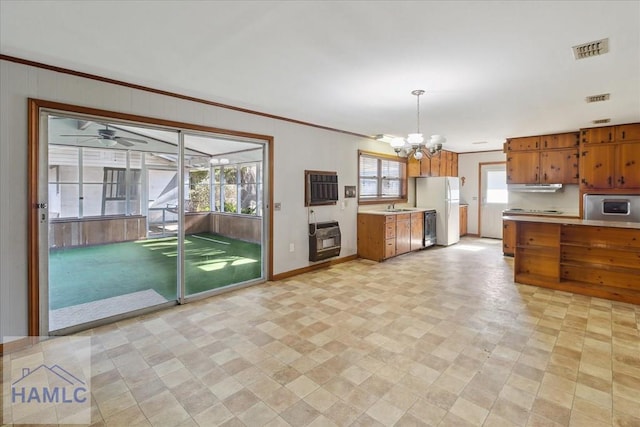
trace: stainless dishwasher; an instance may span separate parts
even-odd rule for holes
[[[427,247],[435,245],[437,240],[436,231],[436,210],[428,210],[424,212],[424,228],[423,247]]]

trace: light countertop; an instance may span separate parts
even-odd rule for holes
[[[396,209],[402,209],[398,211],[391,211],[383,209],[362,210],[357,213],[360,214],[365,214],[386,215],[409,214],[413,212],[424,212],[430,210],[436,210],[429,208],[414,208],[412,207],[410,208],[401,207]]]
[[[568,217],[566,218],[546,216],[509,215],[507,216],[502,216],[503,220],[509,220],[527,222],[552,223],[558,224],[571,225],[591,226],[598,227],[623,228],[640,229],[640,223],[630,222],[607,221],[597,220],[586,220]]]

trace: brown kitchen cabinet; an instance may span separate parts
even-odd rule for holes
[[[458,176],[458,154],[443,149],[439,156],[430,159],[426,155],[419,161],[412,156],[409,157],[407,167],[408,177],[422,177],[445,176]]]
[[[396,213],[385,215],[377,213],[358,213],[357,245],[358,249],[358,255],[362,258],[380,261],[405,253],[422,248],[423,222],[423,211],[407,213]]]
[[[515,254],[516,238],[515,221],[511,220],[503,220],[503,238],[502,236],[503,244],[503,255],[508,256],[514,256]]]
[[[540,153],[537,151],[513,151],[507,153],[507,183],[512,184],[520,184],[539,183],[539,173]]]
[[[400,255],[409,252],[411,249],[411,223],[410,214],[397,214],[396,217],[396,255]]]
[[[507,139],[506,146],[507,152],[512,151],[520,151],[539,150],[540,146],[540,136],[534,136],[532,137],[523,137],[511,138]]]
[[[543,150],[550,149],[573,148],[578,148],[580,141],[580,134],[576,132],[572,132],[570,133],[557,134],[549,135],[545,135],[540,137],[540,149]]]
[[[460,208],[459,222],[460,220],[459,228],[459,232],[460,236],[465,236],[468,232],[467,226],[468,222],[468,205],[460,205],[459,210]]]
[[[411,227],[411,231],[410,233],[411,237],[410,250],[412,251],[420,249],[423,247],[424,227],[424,212],[420,211],[421,212],[412,212],[410,215]]]
[[[612,127],[606,133],[606,138],[603,132],[597,133],[598,137],[594,140],[592,134],[594,129],[582,130],[583,138],[580,150],[580,185],[583,190],[632,189],[640,189],[640,139],[634,141],[628,140],[635,135],[637,125],[624,125]],[[625,139],[622,143],[616,140],[609,142],[608,137],[609,133],[622,137],[624,132]],[[607,139],[607,143],[600,142],[602,139]],[[584,142],[589,141],[599,141],[597,142]]]
[[[548,183],[579,184],[578,150],[574,148],[568,148],[570,149],[550,150],[540,152],[540,183]]]
[[[578,172],[579,154],[578,146],[580,141],[578,132],[565,133],[532,137],[512,138],[508,139],[506,144],[507,160],[507,184],[537,184],[541,183],[562,184],[577,184],[579,180]]]

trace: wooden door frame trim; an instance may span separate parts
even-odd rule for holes
[[[27,267],[28,285],[28,333],[31,337],[40,335],[39,258],[39,213],[37,208],[38,200],[39,141],[40,135],[40,111],[43,109],[123,120],[185,130],[213,133],[262,140],[267,142],[267,160],[268,164],[267,177],[268,183],[267,208],[268,212],[267,261],[265,275],[267,280],[273,280],[273,216],[274,140],[273,136],[237,131],[156,118],[139,115],[123,113],[38,99],[28,98],[28,105],[28,250],[28,263]]]
[[[506,161],[494,161],[492,162],[479,162],[478,165],[478,209],[478,222],[477,226],[478,232],[477,234],[480,238],[482,234],[481,231],[481,217],[482,195],[482,167],[488,165],[493,165],[504,164],[506,169]]]

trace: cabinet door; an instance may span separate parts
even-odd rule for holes
[[[419,161],[420,163],[420,176],[425,177],[433,176],[431,174],[431,161],[432,160],[425,156]]]
[[[422,248],[423,243],[424,231],[424,212],[416,212],[411,214],[411,229],[410,233],[411,235],[411,239],[410,250],[413,251]]]
[[[515,232],[515,221],[509,220],[503,220],[503,255],[514,256],[515,252],[516,233]]]
[[[409,218],[400,220],[399,218],[396,222],[396,253],[397,255],[405,253],[410,251],[411,247],[411,222]]]
[[[421,161],[417,160],[412,156],[411,155],[408,159],[407,164],[407,173],[408,177],[420,177],[421,175]]]
[[[615,127],[615,137],[616,141],[640,141],[640,123],[631,124],[621,125]]]
[[[581,149],[579,162],[580,176],[580,186],[585,189],[604,189],[613,188],[614,184],[614,163],[615,145],[583,145]]]
[[[540,136],[535,136],[533,137],[527,137],[511,138],[507,140],[507,151],[516,151],[531,150],[535,150],[540,148]]]
[[[468,209],[468,206],[460,206],[460,216],[459,220],[460,222],[459,227],[460,233],[459,231],[460,236],[463,236],[467,234]]]
[[[578,148],[574,149],[550,150],[541,152],[540,157],[540,182],[543,183],[577,184],[579,182],[578,175]]]
[[[514,184],[524,184],[539,183],[539,170],[540,154],[536,151],[532,151],[528,152],[509,152],[507,155],[507,183]]]
[[[429,177],[430,176],[435,177],[440,176],[440,166],[442,159],[441,160],[442,153],[441,153],[437,156],[435,156],[430,159],[430,163],[431,169]]]
[[[541,136],[541,150],[549,149],[564,148],[577,148],[579,145],[580,137],[578,132],[574,132],[568,133]]]
[[[440,176],[450,176],[451,170],[451,152],[443,150],[440,155]]]
[[[616,187],[621,188],[640,188],[640,142],[635,142],[633,143],[623,143],[618,145],[618,152],[616,180]]]
[[[606,143],[613,142],[615,137],[614,130],[614,126],[606,126],[608,127],[590,128],[581,130],[581,142],[585,144],[593,144]]]
[[[451,176],[458,176],[458,153],[452,152],[452,159],[451,161],[452,165],[451,172]]]

